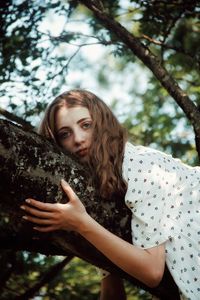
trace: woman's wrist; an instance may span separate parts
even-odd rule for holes
[[[92,223],[93,225],[95,221],[96,222],[88,213],[85,213],[77,228],[77,231],[80,235],[85,236],[90,232],[92,228]]]

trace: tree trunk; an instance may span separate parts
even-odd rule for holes
[[[102,199],[98,193],[98,189],[89,184],[90,175],[84,166],[79,164],[76,160],[68,154],[61,151],[58,147],[39,135],[33,132],[25,132],[22,128],[4,120],[0,120],[0,192],[1,196],[0,201],[1,214],[0,231],[0,243],[1,247],[15,250],[23,250],[36,251],[44,254],[61,255],[75,255],[97,266],[105,269],[127,279],[137,286],[139,286],[164,299],[179,299],[177,288],[166,267],[164,278],[161,283],[157,288],[151,289],[130,276],[118,268],[105,257],[93,246],[78,234],[73,232],[59,231],[51,233],[37,233],[32,229],[32,225],[22,219],[22,212],[19,207],[27,197],[32,197],[44,202],[67,202],[66,197],[63,193],[60,187],[60,179],[65,178],[76,192],[85,206],[89,214],[103,226],[126,241],[131,242],[131,213],[124,203],[123,199],[115,197],[109,201]]]

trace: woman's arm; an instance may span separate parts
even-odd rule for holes
[[[109,274],[108,276],[101,280],[101,289],[100,300],[110,300],[112,299],[117,300],[126,300],[126,295],[122,279],[113,274]]]
[[[157,246],[150,249],[141,249],[127,242],[108,231],[93,219],[89,215],[86,221],[83,222],[81,227],[79,228],[78,232],[91,243],[100,251],[106,256],[115,264],[123,270],[132,276],[143,282],[147,285],[151,287],[157,286],[162,278],[164,270],[165,260],[165,252],[164,245]]]
[[[115,264],[129,274],[151,287],[157,286],[162,278],[164,270],[165,260],[165,252],[164,245],[160,245],[146,250],[137,247],[127,242],[108,231],[87,214],[85,208],[77,196],[71,188],[66,182],[62,181],[61,182],[63,189],[68,197],[69,202],[65,204],[56,203],[56,204],[43,203],[32,199],[28,199],[28,204],[34,207],[26,206],[21,207],[31,215],[27,216],[24,218],[38,225],[34,229],[42,232],[46,232],[56,230],[73,230],[79,233],[91,243]]]

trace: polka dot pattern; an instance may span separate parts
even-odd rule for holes
[[[134,146],[127,142],[125,150],[123,166],[123,175],[128,184],[128,188],[125,197],[125,203],[132,212],[132,240],[134,244],[141,248],[146,249],[165,243],[166,255],[166,263],[178,287],[183,298],[193,300],[200,299],[200,167],[191,167],[184,164],[181,161],[159,151],[149,148],[141,146]]]

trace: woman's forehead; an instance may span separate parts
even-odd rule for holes
[[[55,121],[57,130],[62,127],[65,126],[69,126],[77,122],[82,119],[86,119],[91,118],[91,116],[89,110],[85,107],[80,106],[70,107],[63,106],[57,111]]]

